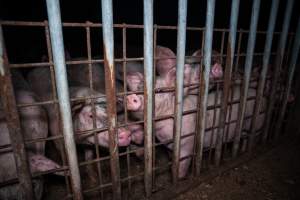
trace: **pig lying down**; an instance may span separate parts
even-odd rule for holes
[[[155,117],[159,117],[174,114],[175,95],[173,91],[169,93],[159,93],[155,94]],[[166,69],[161,75],[156,77],[155,88],[168,87],[174,87],[176,76],[175,59],[166,59],[163,65],[156,65],[157,68]],[[173,118],[160,120],[154,123],[154,133],[158,140],[163,143],[167,143],[166,145],[171,151],[173,148],[173,144],[168,142],[173,139]],[[137,119],[142,119],[144,110],[144,99],[143,95],[132,94],[127,96],[127,107],[133,117]],[[182,128],[181,137],[195,132],[196,118],[196,113],[183,115],[182,120]],[[193,154],[194,136],[193,135],[181,139],[180,148],[180,158],[184,158]],[[134,91],[137,89],[142,89],[144,79],[142,74],[138,72],[132,73],[127,78],[127,83],[130,89]],[[189,95],[189,91],[184,91],[183,107],[183,111],[195,110],[197,106],[197,95]],[[217,123],[219,116],[219,108],[214,115],[214,110],[208,110],[206,114],[206,128],[211,128],[217,124],[213,124],[213,117],[215,117]],[[181,161],[179,167],[179,178],[186,176],[191,160],[190,156],[188,158]],[[216,141],[216,137],[212,137],[211,130],[205,133],[203,144],[206,147],[215,147]],[[197,69],[185,64],[184,81],[185,84],[189,84],[192,76],[196,74],[190,73]],[[217,103],[220,104],[221,96],[221,92],[218,93],[214,91],[208,94],[208,106],[214,104],[214,99],[218,94]],[[224,136],[224,142],[232,140],[234,136],[235,125],[237,124],[233,123],[229,125],[229,131],[227,139]],[[229,111],[227,117],[227,121],[237,119],[238,111],[238,104],[234,104],[232,107],[231,119],[229,119]],[[246,115],[253,113],[254,101],[247,102],[246,109]],[[240,88],[236,87],[234,90],[234,100],[240,99]],[[256,96],[256,91],[250,89],[248,95],[251,96]],[[161,56],[169,57],[170,49]],[[244,122],[245,128],[250,125],[250,121]],[[256,128],[260,127],[258,124]],[[265,116],[259,116],[263,118]]]
[[[41,106],[32,106],[26,107],[19,108],[19,114],[21,125],[21,131],[25,140],[31,140],[35,139],[46,138],[48,134],[48,126],[46,112]],[[59,168],[60,166],[53,161],[45,157],[45,141],[30,143],[32,144],[26,146],[26,147],[31,173],[42,172]],[[8,181],[17,178],[17,173],[15,160],[12,151],[0,152],[0,182]],[[35,94],[28,90],[20,89],[19,86],[25,86],[24,83],[18,84],[24,79],[19,75],[14,73],[13,78],[18,81],[16,89],[16,100],[18,104],[33,103],[37,102],[36,99]],[[0,98],[0,146],[9,145],[11,144],[7,124],[3,110],[2,104]],[[19,190],[18,183],[5,186],[0,188],[0,199],[23,199]],[[37,178],[33,179],[33,187],[36,199],[41,199],[43,192],[43,180],[42,176]],[[57,172],[56,175],[62,175],[62,172]]]

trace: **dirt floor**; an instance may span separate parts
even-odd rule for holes
[[[190,200],[194,199],[205,200],[282,200],[300,200],[300,136],[287,139],[277,146],[247,163],[237,167],[217,177],[210,182],[206,182],[177,197],[176,200]]]

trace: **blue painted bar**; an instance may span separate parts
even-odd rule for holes
[[[199,123],[197,129],[201,130],[197,136],[197,141],[198,143],[196,149],[196,173],[198,177],[200,174],[202,160],[203,148],[203,141],[205,129],[205,115],[206,117],[208,91],[209,77],[211,62],[212,47],[213,31],[214,22],[215,4],[215,0],[208,0],[207,2],[206,25],[205,33],[204,56],[204,64],[205,68],[204,71],[202,78],[203,81],[200,85],[200,99],[202,100],[200,103],[199,119]]]
[[[219,122],[219,126],[217,138],[217,143],[215,153],[215,162],[216,166],[219,166],[221,159],[222,151],[222,147],[226,120],[228,105],[228,99],[230,90],[231,82],[232,71],[234,58],[236,41],[236,36],[238,19],[239,9],[239,5],[240,1],[238,0],[233,0],[231,9],[230,28],[227,50],[226,64],[224,76],[224,85],[222,98],[221,105]]]
[[[153,62],[153,0],[144,0],[144,76],[145,78],[144,105],[145,110],[144,115],[144,128],[145,136],[144,140],[145,158],[145,173],[144,177],[145,185],[146,196],[149,197],[152,192],[152,165],[153,159],[152,155],[153,147],[153,141],[152,143],[153,134],[152,130],[153,126],[153,96],[153,67],[154,69]]]
[[[65,147],[68,159],[68,163],[70,168],[70,172],[72,188],[74,195],[74,199],[78,200],[83,199],[81,190],[82,190],[79,171],[77,154],[74,136],[72,120],[69,98],[69,92],[67,78],[65,61],[64,48],[61,19],[59,1],[57,0],[47,0],[47,9],[51,42],[52,51],[55,70],[55,74],[57,89],[59,105],[62,118],[63,131]]]
[[[273,0],[269,19],[269,23],[267,32],[267,36],[264,51],[263,62],[262,71],[261,71],[259,79],[259,83],[256,96],[256,102],[254,110],[254,115],[252,119],[251,128],[249,148],[252,149],[255,132],[255,128],[258,121],[257,120],[262,102],[263,98],[263,92],[265,87],[265,83],[267,74],[268,66],[270,57],[273,38],[273,34],[276,22],[276,20],[279,4],[279,0]]]
[[[249,83],[252,66],[253,56],[256,39],[256,33],[258,20],[259,16],[260,6],[260,0],[254,0],[252,9],[251,20],[250,30],[247,47],[247,53],[245,66],[244,77],[242,86],[241,91],[241,100],[239,106],[239,110],[235,134],[233,149],[233,155],[234,159],[236,157],[238,152],[241,133],[243,127],[243,123],[247,98],[248,90]]]
[[[286,42],[288,33],[291,16],[293,7],[293,4],[294,0],[288,0],[285,12],[284,20],[282,30],[280,37],[280,40],[277,49],[274,73],[273,75],[272,82],[272,86],[271,91],[269,104],[266,118],[265,127],[263,135],[263,141],[266,142],[268,134],[270,130],[270,128],[271,120],[274,109],[276,93],[277,88],[276,87],[280,74],[280,69],[282,65],[283,58],[285,51]]]
[[[102,0],[102,19],[103,31],[104,53],[105,79],[105,87],[107,100],[108,123],[109,139],[110,163],[111,174],[113,195],[114,199],[121,199],[121,193],[120,170],[119,157],[118,146],[117,129],[116,98],[116,84],[114,58],[114,41],[113,18],[113,13],[112,0]]]
[[[185,57],[186,35],[187,12],[187,0],[179,0],[178,9],[178,19],[177,42],[177,55],[176,66],[177,64],[176,71],[176,85],[175,108],[174,131],[174,141],[172,169],[173,181],[176,184],[178,180],[179,165],[180,155],[180,147],[182,123],[183,101],[183,93],[184,73]]]
[[[290,92],[293,79],[299,53],[300,43],[300,18],[299,16],[296,34],[293,48],[292,53],[292,55],[289,67],[287,83],[287,87],[285,89],[283,98],[283,102],[280,110],[279,115],[278,123],[276,123],[275,134],[275,138],[278,139],[279,135],[280,130],[281,132],[282,123],[286,112],[287,102],[288,104],[288,99]]]

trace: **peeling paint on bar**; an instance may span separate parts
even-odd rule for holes
[[[113,9],[112,0],[101,0],[102,12],[103,33],[104,51],[104,56],[105,78],[105,88],[107,100],[108,125],[109,137],[109,149],[111,158],[110,159],[110,166],[112,183],[113,197],[115,199],[121,199],[121,193],[120,170],[119,157],[118,146],[116,121],[117,117],[116,110],[116,81],[115,77],[114,54],[114,41],[113,18]]]

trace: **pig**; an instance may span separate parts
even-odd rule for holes
[[[70,98],[76,98],[85,97],[93,95],[99,97],[94,101],[95,107],[96,128],[98,129],[107,127],[107,123],[106,98],[99,92],[83,86],[69,86]],[[71,103],[71,107],[73,122],[73,127],[75,131],[87,131],[93,129],[93,109],[91,100],[85,100],[83,101]],[[28,79],[31,84],[33,89],[38,95],[42,101],[47,101],[54,98],[51,87],[50,71],[49,68],[37,68],[28,73]],[[85,137],[80,137],[76,139],[76,144],[85,144],[89,145],[96,144],[106,148],[109,148],[109,137],[107,129],[106,131],[100,131],[96,136],[92,135]],[[61,134],[60,127],[60,122],[53,104],[46,104],[46,109],[48,114],[50,130],[51,135],[54,136]],[[131,141],[131,134],[129,130],[123,127],[118,129],[118,146],[128,146]],[[86,168],[87,177],[91,185],[97,184],[97,177],[92,165],[88,165]],[[94,158],[94,152],[89,148],[84,148],[84,159],[89,160]],[[60,141],[55,140],[56,149],[62,150]]]
[[[48,126],[46,112],[41,106],[32,106],[26,107],[19,108],[19,114],[21,126],[21,131],[25,141],[35,139],[46,138],[48,133]],[[55,169],[60,167],[58,164],[44,156],[45,154],[45,141],[30,143],[32,144],[26,145],[27,156],[29,160],[28,161],[31,173],[42,172]],[[15,96],[18,104],[24,104],[37,102],[35,94],[29,90],[29,86],[19,72],[15,71],[12,74],[15,90]],[[0,182],[8,181],[17,178],[17,172],[15,160],[12,151],[4,151],[0,153]],[[0,146],[10,145],[11,141],[8,130],[7,124],[3,110],[1,99],[0,100]],[[17,183],[6,186],[0,188],[0,199],[24,199],[19,191],[19,187]],[[43,189],[43,177],[38,177],[32,180],[33,184],[34,194],[37,200],[42,199]],[[57,175],[62,175],[62,172],[56,172]]]
[[[221,79],[223,76],[223,68],[221,64],[221,58],[218,56],[219,54],[216,50],[212,51],[211,63],[212,63],[210,71],[209,78],[210,82],[211,82],[217,79]],[[199,63],[192,65],[192,69],[191,74],[192,72],[190,84],[195,84],[199,83],[200,77],[199,78],[200,63]],[[189,94],[192,94],[197,95],[198,93],[198,87],[194,88],[191,88],[189,92]],[[201,56],[201,50],[197,50],[191,55],[194,56]],[[213,89],[213,85],[210,84],[208,87],[209,87],[209,91]],[[202,65],[204,66],[204,62]]]
[[[174,113],[174,109],[175,99],[174,93],[159,93],[155,95],[155,117],[158,117],[166,115],[170,115]],[[166,120],[156,121],[154,125],[154,129],[155,135],[159,141],[163,142],[167,142],[173,138],[173,119],[164,119]],[[130,113],[133,117],[138,119],[142,119],[143,115],[143,95],[132,94],[127,96],[127,108]],[[177,69],[173,68],[162,77],[158,76],[156,79],[155,88],[165,87],[171,87],[175,85],[176,70]],[[196,114],[190,114],[188,115],[184,115],[182,121],[183,127],[181,135],[185,135],[190,133],[194,131],[195,127],[195,122]],[[191,154],[193,149],[193,137],[187,137],[181,140],[181,145],[180,158],[184,157]],[[197,98],[198,97],[190,95],[184,99],[183,104],[184,111],[190,110],[196,108]],[[185,177],[191,158],[189,158],[180,162],[179,171],[179,177]],[[128,85],[135,84],[138,82],[132,82],[132,78],[137,79],[135,80],[143,79],[143,75],[138,72],[128,77]],[[172,143],[165,146],[171,150],[174,148]],[[139,83],[143,82],[143,80],[140,80]],[[190,75],[189,71],[186,75]],[[133,88],[139,86],[132,86]]]
[[[159,117],[174,114],[175,97],[174,92],[170,93],[159,93],[155,94],[155,117]],[[154,131],[155,135],[160,142],[167,142],[173,139],[173,119],[163,119],[165,120],[156,121],[154,125]],[[143,119],[144,102],[143,95],[132,94],[127,96],[127,108],[132,116],[137,119]],[[162,66],[165,67],[170,67],[164,76],[157,76],[155,84],[155,88],[175,86],[176,69],[170,59],[168,64],[174,66]],[[187,114],[182,117],[182,129],[181,136],[183,136],[195,132],[196,118],[196,114]],[[182,138],[180,146],[180,158],[193,154],[194,136],[190,136],[188,137]],[[128,86],[132,89],[142,89],[143,75],[138,72],[136,72],[127,77]],[[183,111],[186,111],[196,109],[197,105],[197,96],[190,94],[183,97]],[[206,128],[210,128],[213,127],[213,118],[216,118],[216,122],[218,122],[219,116],[219,108],[215,113],[216,117],[213,110],[208,110],[206,114]],[[187,173],[191,161],[191,157],[181,161],[179,165],[179,178],[185,177]],[[205,133],[204,142],[203,141],[204,147],[210,147],[214,148],[216,144],[216,137],[211,138],[213,134],[209,133]],[[212,104],[218,94],[217,103],[220,104],[221,91],[214,91],[208,94],[208,106]],[[223,137],[228,141],[233,139],[236,124],[230,124],[228,137]],[[246,104],[246,114],[253,113],[254,101]],[[233,118],[237,118],[238,112],[238,104],[233,104],[232,114]],[[236,87],[234,90],[234,100],[239,99],[240,97],[240,87]],[[191,75],[190,71],[186,69],[190,66],[185,66],[186,73],[183,77],[187,83]],[[256,90],[249,90],[248,95],[256,95]],[[171,150],[173,149],[173,143],[165,145]],[[249,121],[245,122],[245,127],[249,126]],[[229,119],[229,112],[227,116],[227,122]]]
[[[162,76],[162,77],[166,75],[169,70],[175,67],[176,67],[176,56],[174,52],[170,49],[166,47],[161,46],[157,46],[156,51],[156,57],[158,57],[158,60],[156,62],[156,69],[157,75]],[[222,78],[223,76],[223,68],[221,64],[221,59],[218,52],[214,50],[212,53],[212,60],[211,62],[212,64],[210,72],[210,81],[211,81]],[[190,74],[190,79],[184,78],[184,85],[195,84],[199,83],[199,78],[200,63],[196,63],[198,64],[185,64],[184,69],[185,67],[185,72],[190,71],[191,75]],[[184,89],[184,95],[189,94],[198,94],[198,88],[193,87],[187,88]],[[194,56],[201,56],[201,50],[197,50],[191,55]],[[209,88],[210,90],[214,87],[210,84]]]

